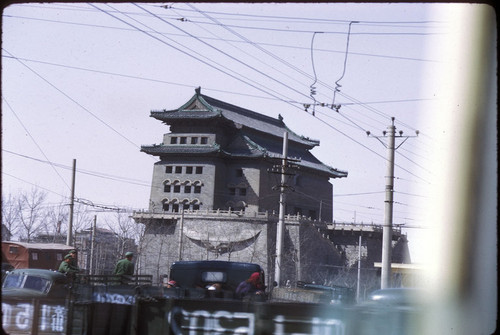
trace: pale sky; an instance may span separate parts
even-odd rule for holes
[[[383,224],[387,159],[386,138],[379,138],[395,116],[397,131],[411,138],[397,138],[394,196],[394,224],[402,225],[408,236],[412,258],[417,261],[428,227],[438,223],[423,221],[421,204],[428,196],[426,190],[432,188],[433,171],[439,162],[430,159],[432,150],[448,150],[437,145],[443,136],[453,136],[433,123],[433,116],[440,113],[439,81],[434,76],[452,57],[448,51],[435,48],[442,40],[455,37],[453,15],[439,16],[442,11],[452,12],[465,5],[441,4],[257,3],[253,4],[189,3],[29,3],[11,5],[2,12],[2,196],[37,187],[47,191],[53,204],[69,201],[73,158],[77,167],[75,197],[82,201],[105,207],[118,207],[132,210],[147,209],[155,157],[140,152],[140,145],[160,144],[169,127],[148,116],[151,110],[174,109],[185,103],[200,85],[203,94],[276,118],[281,114],[288,127],[296,133],[320,141],[320,145],[312,151],[324,164],[349,172],[347,178],[333,180],[333,216],[335,221]],[[314,100],[320,105],[304,110],[304,104],[313,104]],[[330,108],[332,104],[341,105],[338,111]],[[316,94],[311,97],[311,86],[315,87]]]

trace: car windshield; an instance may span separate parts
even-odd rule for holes
[[[19,288],[22,286],[22,282],[23,276],[15,274],[9,274],[5,279],[5,280],[3,284],[3,288]]]
[[[41,277],[30,275],[26,275],[12,274],[7,276],[3,284],[3,288],[23,288],[38,291],[43,293],[47,293],[50,287],[50,280]]]

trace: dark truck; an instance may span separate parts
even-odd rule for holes
[[[255,272],[259,272],[265,288],[264,276],[264,272],[260,265],[252,263],[240,262],[218,261],[177,261],[172,264],[170,268],[169,280],[174,280],[179,288],[184,291],[184,296],[192,298],[215,297],[230,299],[234,298],[234,293],[237,287],[242,281],[246,280]],[[222,290],[215,292],[207,289],[213,284],[219,284]]]

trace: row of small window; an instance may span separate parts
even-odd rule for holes
[[[197,167],[191,166],[185,166],[185,173],[188,174],[202,174],[203,172],[203,167],[201,166],[195,166]],[[166,166],[165,169],[165,173],[171,173],[182,174],[183,172],[183,166]]]
[[[189,209],[195,210],[199,210],[200,208],[200,204],[197,203],[192,205],[187,203],[185,204],[174,203],[174,204],[167,203],[163,203],[162,209],[166,212],[179,212],[180,208],[182,208],[184,210],[191,210]]]
[[[189,141],[189,144],[207,144],[208,142],[208,137],[203,137],[205,136],[199,137],[191,137],[183,136],[175,137],[177,136],[174,136],[170,137],[170,144],[188,144]]]
[[[201,193],[201,186],[199,185],[193,185],[195,186],[189,185],[185,185],[184,188],[184,193]],[[165,184],[164,187],[164,192],[168,193],[172,191],[174,192],[172,193],[180,193],[181,191],[181,185],[171,185]]]

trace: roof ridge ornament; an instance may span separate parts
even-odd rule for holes
[[[196,95],[200,95],[201,93],[201,86],[200,86],[196,88],[195,91]]]

